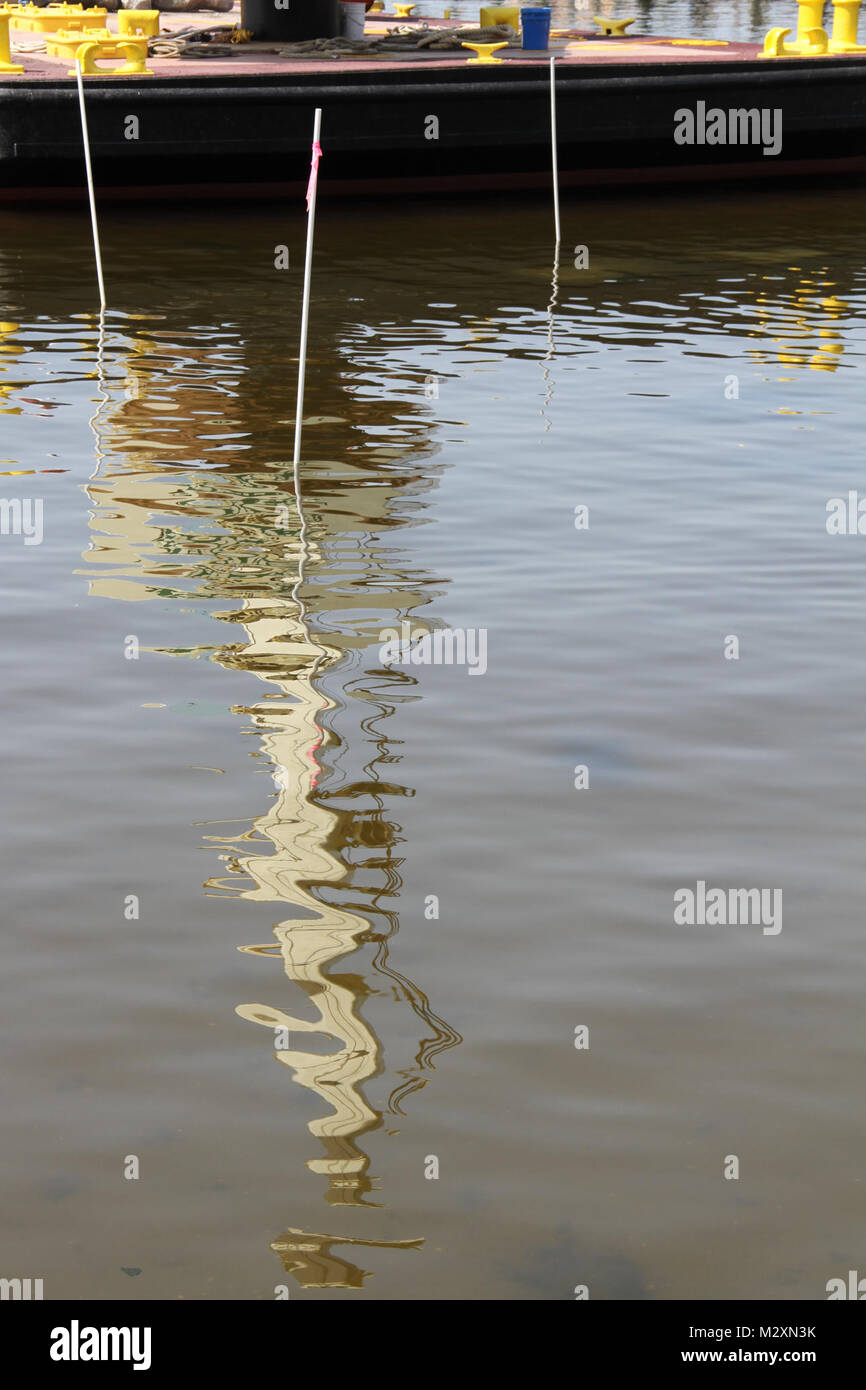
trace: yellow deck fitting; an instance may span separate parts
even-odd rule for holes
[[[384,9],[384,5],[383,0],[374,0],[374,2],[370,8],[370,13],[381,13]]]
[[[146,39],[119,39],[112,35],[113,42],[109,44],[104,42],[89,40],[79,44],[75,57],[80,62],[83,76],[154,75],[146,67],[147,45]],[[112,69],[98,68],[96,64],[99,59],[123,57],[125,61],[121,67]],[[75,76],[77,71],[73,68],[68,75]]]
[[[57,4],[40,9],[33,5],[11,7],[13,24],[18,31],[37,33],[49,33],[61,29],[82,31],[105,28],[107,20],[107,10],[101,6],[85,10],[81,5],[69,4]]]
[[[619,20],[606,17],[593,16],[593,21],[598,24],[601,28],[602,35],[609,37],[621,37],[625,36],[625,30],[627,26],[635,22],[635,17]]]
[[[404,4],[395,4],[395,15],[400,18],[408,18],[411,14],[412,10],[416,7],[414,3]]]
[[[794,56],[807,56],[827,53],[829,49],[829,35],[821,28],[814,28],[805,31],[803,40],[796,45],[794,51]]]
[[[825,0],[798,0],[798,17],[796,38],[788,44],[784,41],[790,33],[790,29],[775,28],[766,33],[761,58],[815,56],[828,52],[830,45],[829,37],[821,26]],[[856,17],[853,17],[854,31],[856,36]],[[842,23],[847,33],[847,18]]]
[[[46,36],[46,51],[48,56],[64,59],[72,62],[75,58],[79,47],[86,41],[98,42],[107,48],[118,42],[118,36],[106,28],[90,31],[86,34],[75,30],[62,30]]]
[[[468,64],[501,64],[503,60],[492,56],[497,50],[509,47],[508,42],[488,43],[477,43],[463,42],[462,46],[467,49],[474,50],[478,56],[467,60]]]
[[[784,41],[791,32],[790,28],[777,27],[766,33],[761,58],[769,58],[787,56],[793,56],[786,47]]]
[[[866,52],[866,46],[857,43],[857,32],[860,0],[833,0],[833,29],[829,47],[831,52]]]
[[[825,0],[798,0],[798,22],[796,39],[789,47],[800,54],[827,52],[825,41],[830,42],[822,26]]]
[[[23,67],[11,64],[10,41],[10,16],[6,14],[0,14],[0,74],[11,75],[23,73]]]
[[[122,10],[117,13],[118,35],[133,37],[137,36],[154,37],[159,37],[159,10]]]
[[[500,24],[507,24],[518,33],[520,28],[520,11],[519,6],[481,6],[480,11],[480,28],[493,27]]]

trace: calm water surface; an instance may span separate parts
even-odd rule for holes
[[[0,537],[6,633],[2,749],[6,850],[2,1273],[44,1277],[46,1298],[270,1299],[283,1283],[296,1299],[569,1299],[580,1283],[597,1299],[822,1298],[827,1279],[863,1265],[862,928],[866,540],[826,534],[826,500],[863,486],[866,194],[836,192],[567,202],[558,283],[552,288],[550,211],[544,202],[366,208],[322,204],[317,239],[300,511],[291,466],[304,208],[105,213],[103,227],[111,309],[100,341],[85,213],[2,215],[0,394],[4,496],[44,500],[43,542]],[[672,893],[695,882],[783,889],[784,929],[675,927]],[[486,629],[488,671],[383,663],[379,634],[408,618],[416,629]],[[740,1181],[723,1180],[726,1155],[740,1157]],[[574,244],[589,247],[589,269],[573,269]],[[722,657],[728,635],[740,638],[740,661]],[[282,242],[293,269],[273,269]]]

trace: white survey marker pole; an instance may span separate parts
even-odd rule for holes
[[[555,68],[555,56],[551,55],[550,62],[550,99],[552,163],[555,227],[555,240],[558,248],[561,239],[560,228],[560,216],[558,170],[557,133],[556,107]]]
[[[307,205],[308,215],[299,353],[299,363],[293,465],[296,470],[299,465],[302,430],[304,390],[312,262],[316,204],[318,165],[321,154],[320,138],[322,110],[318,107],[315,111],[310,177],[307,192]]]
[[[88,128],[81,65],[76,57],[75,64],[86,171],[95,257],[100,299],[100,308],[104,311],[106,307],[106,300],[96,208]]]

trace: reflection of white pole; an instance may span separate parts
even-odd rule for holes
[[[106,301],[96,209],[88,129],[81,66],[80,62],[76,57],[75,66],[79,99],[81,123],[94,246],[101,310],[105,311]]]
[[[550,93],[551,115],[551,138],[555,225],[555,235],[556,245],[559,246],[560,240],[560,218],[558,172],[557,135],[556,109],[555,72],[555,55],[550,57]]]
[[[296,471],[300,460],[307,338],[311,279],[313,240],[316,203],[318,158],[320,153],[319,144],[322,110],[317,107],[314,118],[313,149],[310,180],[307,197],[308,215],[301,325],[293,465]]]

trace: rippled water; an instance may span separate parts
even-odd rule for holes
[[[544,202],[320,208],[300,500],[291,465],[304,208],[104,214],[110,312],[100,339],[83,211],[38,220],[5,212],[0,260],[3,495],[44,503],[42,544],[3,534],[6,876],[3,1274],[45,1278],[46,1298],[270,1298],[284,1284],[294,1299],[567,1299],[584,1283],[593,1299],[823,1298],[826,1280],[862,1264],[862,1018],[864,539],[827,535],[826,500],[863,486],[864,194],[816,193],[566,202],[559,279],[552,287],[550,211]],[[671,895],[695,881],[783,889],[784,929],[675,927]],[[380,635],[408,618],[416,629],[485,629],[488,670],[382,662]],[[574,269],[572,245],[588,246],[589,269]],[[740,1158],[740,1181],[723,1179],[727,1155]],[[294,268],[273,269],[282,242]]]
[[[629,31],[634,34],[681,35],[691,37],[712,37],[743,41],[761,40],[771,27],[785,26],[797,30],[797,0],[630,0],[550,0],[554,23],[594,31],[593,16],[634,17],[635,22]],[[476,0],[441,0],[416,0],[412,18],[441,15],[447,6],[455,18],[476,20],[480,11]],[[825,17],[828,25],[833,26],[828,3]]]

